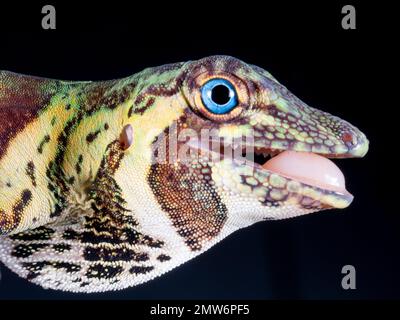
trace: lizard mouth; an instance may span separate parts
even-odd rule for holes
[[[237,181],[245,187],[251,180],[250,193],[262,193],[274,190],[273,194],[279,193],[279,202],[297,203],[306,208],[345,208],[352,202],[353,196],[346,190],[344,176],[342,172],[329,158],[351,157],[347,154],[326,155],[310,152],[296,151],[288,149],[274,149],[267,147],[254,147],[243,144],[238,157],[234,155],[235,147],[220,144],[217,148],[210,149],[198,144],[189,143],[191,148],[200,149],[202,154],[211,154],[216,157],[213,161],[218,176],[222,176],[220,182],[223,187],[242,193],[247,188],[238,188]],[[260,202],[271,201],[266,198],[261,198]]]
[[[302,206],[308,207],[307,201],[312,199],[313,204],[309,207],[328,208],[344,208],[350,205],[354,197],[346,189],[344,176],[342,172],[330,158],[343,157],[340,155],[325,155],[312,152],[307,152],[290,150],[280,150],[261,147],[255,147],[253,152],[243,152],[242,155],[245,159],[245,166],[253,167],[253,176],[258,177],[258,181],[267,181],[271,184],[271,177],[278,177],[286,182],[286,187],[296,185],[291,194]],[[270,186],[271,190],[276,188]],[[306,203],[303,199],[307,199]]]
[[[273,149],[256,147],[253,153],[242,152],[243,157],[255,166],[260,170],[267,170],[297,181],[316,187],[327,190],[345,194],[351,196],[351,195],[346,189],[344,176],[342,172],[333,161],[329,160],[328,157],[320,155],[316,153],[308,152],[301,152],[289,150],[277,150]]]

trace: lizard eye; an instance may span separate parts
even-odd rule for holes
[[[250,97],[247,85],[243,80],[230,73],[220,72],[216,72],[212,74],[208,72],[204,72],[195,76],[188,78],[187,86],[184,87],[184,93],[190,105],[194,112],[212,121],[219,122],[223,122],[235,119],[241,114],[244,109],[250,107]]]
[[[219,115],[228,113],[238,105],[238,99],[237,94],[235,88],[232,83],[225,79],[221,78],[215,78],[208,81],[202,86],[201,91],[201,98],[204,105],[208,110],[214,114],[218,114]]]

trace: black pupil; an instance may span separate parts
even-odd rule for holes
[[[211,96],[212,101],[217,104],[222,105],[223,105],[229,102],[230,98],[230,91],[228,87],[224,85],[217,85],[212,89]]]

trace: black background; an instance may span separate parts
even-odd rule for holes
[[[399,201],[396,163],[397,139],[400,123],[397,117],[398,94],[389,75],[395,73],[395,65],[390,62],[395,55],[395,21],[388,18],[392,9],[382,2],[368,5],[364,2],[305,2],[298,4],[270,1],[215,4],[202,1],[163,5],[150,2],[145,6],[114,2],[106,4],[61,3],[53,2],[57,11],[57,30],[41,30],[42,4],[13,3],[6,5],[0,3],[0,70],[68,80],[100,80],[125,77],[148,67],[173,62],[191,60],[214,54],[231,55],[266,69],[296,95],[310,105],[341,117],[360,128],[370,140],[370,150],[365,158],[335,161],[345,173],[347,187],[356,197],[349,209],[332,210],[285,221],[259,223],[232,235],[202,255],[161,277],[137,287],[113,293],[82,295],[45,290],[27,282],[1,265],[0,298],[34,298],[189,299],[363,299],[400,298],[399,213],[396,205]],[[357,30],[341,29],[341,8],[346,4],[353,4],[357,11]],[[357,290],[341,289],[342,265],[355,265],[357,273]]]

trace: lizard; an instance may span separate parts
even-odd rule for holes
[[[266,70],[233,57],[219,55],[192,61],[175,63],[149,68],[123,79],[100,81],[65,81],[22,75],[6,71],[0,71],[0,261],[20,276],[44,288],[74,292],[100,292],[123,289],[141,284],[157,277],[201,254],[232,233],[260,221],[290,218],[326,209],[346,208],[354,197],[340,184],[325,184],[319,176],[309,179],[297,169],[311,163],[313,172],[329,158],[363,157],[368,151],[369,143],[365,135],[351,124],[326,112],[310,107],[294,95]],[[205,141],[217,143],[215,148],[209,151],[198,139],[187,139],[211,130],[214,134]],[[279,164],[266,165],[280,156],[299,163],[286,170]],[[222,141],[242,153],[241,161],[225,155]],[[248,138],[240,147],[235,141],[243,136]],[[252,143],[254,152],[243,152]]]

